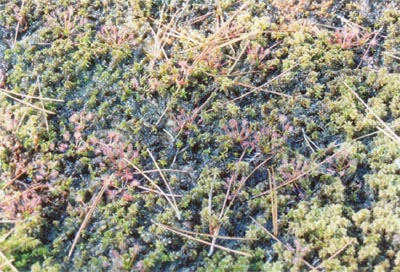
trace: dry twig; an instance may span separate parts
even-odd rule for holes
[[[180,230],[152,221],[153,223],[162,228],[189,239],[203,244],[211,246],[212,244],[211,243],[189,235],[185,233]],[[250,257],[251,255],[247,253],[240,251],[235,250],[222,246],[215,244],[213,246],[216,248],[218,248],[226,251],[229,252],[244,256]]]
[[[227,201],[230,195],[233,181],[236,180],[237,176],[236,173],[229,181],[228,189],[227,190],[222,208],[219,217],[219,222],[218,226],[214,227],[214,225],[212,230],[213,238],[209,252],[209,256],[213,255],[214,248],[214,244],[215,244],[219,234],[219,232],[222,226],[221,221],[224,216],[226,216],[227,213],[230,209],[234,202],[236,198],[239,194],[242,188],[250,177],[262,166],[268,162],[269,160],[273,158],[273,156],[271,156],[265,160],[255,167],[251,173],[243,179],[240,182],[239,186],[231,198],[229,204],[227,204]],[[241,158],[243,157],[242,155]]]
[[[342,252],[349,246],[353,243],[353,240],[351,240],[347,243],[341,248],[327,259],[321,262],[316,268],[317,269],[321,269],[323,268],[325,263],[330,260],[334,259],[336,257]]]
[[[140,169],[134,164],[130,161],[128,159],[124,158],[125,161],[129,164],[140,174],[154,186],[157,190],[158,191],[153,191],[163,196],[168,202],[171,207],[172,207],[176,214],[178,219],[180,218],[180,214],[177,206],[175,206],[176,201],[173,201],[175,195],[171,193],[170,194],[166,194],[147,174],[146,176],[146,173]],[[160,169],[156,171],[160,172],[162,170]]]
[[[171,196],[172,201],[174,209],[176,213],[178,220],[180,220],[180,213],[178,207],[178,206],[175,199],[174,194],[170,186],[163,173],[159,167],[150,150],[148,148],[147,151],[149,154],[154,164],[165,184]]]
[[[394,141],[395,143],[400,144],[400,139],[398,135],[396,134],[395,133],[392,128],[385,123],[368,105],[368,104],[363,101],[360,97],[347,83],[343,81],[344,84],[351,92],[364,106],[377,120],[383,127],[385,129],[378,127],[378,130],[382,132]]]
[[[0,251],[0,257],[2,257],[5,262],[6,266],[7,264],[8,266],[12,271],[17,272],[18,272],[18,271],[12,263],[12,260],[10,260],[4,255],[2,251]]]
[[[269,183],[271,193],[270,196],[271,200],[271,204],[272,208],[271,207],[272,213],[273,231],[275,236],[279,235],[278,234],[278,204],[277,195],[276,186],[273,169],[267,169],[268,173]]]
[[[76,235],[72,245],[69,251],[67,259],[69,261],[78,242],[82,233],[86,227],[96,208],[100,202],[103,195],[105,191],[108,187],[110,185],[112,177],[114,176],[110,176],[107,180],[103,182],[103,185],[100,191],[94,199],[92,204],[91,204],[90,208],[85,217]]]
[[[317,269],[319,268],[315,267],[307,261],[305,260],[300,256],[294,252],[293,248],[292,248],[289,246],[280,241],[276,236],[271,233],[263,226],[256,220],[252,217],[250,217],[253,222],[264,231],[272,238],[277,242],[282,245],[289,251],[293,253],[298,258],[306,265],[311,269],[314,271],[319,270]]]

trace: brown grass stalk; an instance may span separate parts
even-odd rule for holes
[[[285,244],[281,241],[273,234],[270,232],[256,220],[252,217],[250,217],[253,222],[260,228],[264,231],[273,239],[277,242],[285,247],[286,249],[292,253],[298,258],[307,266],[314,271],[317,271],[318,269],[319,268],[315,267],[296,253],[291,247]]]
[[[327,259],[321,262],[316,268],[317,269],[321,269],[323,268],[325,263],[330,260],[334,259],[336,257],[345,250],[349,246],[353,243],[353,240],[351,240],[347,243],[341,248],[336,252],[333,254]]]
[[[18,20],[15,32],[14,41],[14,45],[16,44],[18,36],[19,29],[21,22],[21,20]],[[23,0],[21,5],[19,9],[19,11],[23,11],[21,10],[23,9],[25,4],[25,0]],[[20,17],[18,14],[17,18]]]
[[[24,169],[18,173],[15,177],[5,184],[6,185],[2,188],[3,190],[11,185],[22,176],[27,172],[27,169]]]
[[[23,94],[12,91],[6,89],[0,88],[0,91],[11,95],[18,96],[24,98],[34,99],[43,101],[58,102],[64,102],[64,100],[60,99],[46,98],[46,97],[30,95]]]
[[[164,229],[194,241],[207,245],[211,246],[212,245],[211,243],[195,237],[189,235],[185,233],[180,230],[152,221],[154,224]],[[219,244],[214,244],[214,247],[229,252],[244,256],[250,257],[251,255],[247,253],[240,251],[234,250],[223,246],[217,245]]]
[[[231,75],[231,74],[239,61],[242,56],[245,52],[247,48],[250,43],[250,40],[248,40],[243,47],[241,51],[237,57],[236,57],[235,61],[231,67],[230,68],[227,74],[227,76]]]
[[[18,272],[18,268],[17,270],[14,265],[12,263],[13,260],[9,260],[1,250],[0,252],[0,257],[2,257],[5,263],[12,271],[17,272]]]
[[[180,214],[177,203],[176,202],[176,198],[175,200],[174,194],[168,182],[160,168],[154,157],[149,149],[147,149],[147,151],[149,154],[161,177],[169,192],[171,196],[172,201],[174,205],[176,213],[178,220],[180,220]]]
[[[0,224],[14,224],[19,223],[25,221],[23,220],[19,220],[15,219],[17,220],[0,220]]]
[[[105,191],[108,187],[110,183],[113,176],[111,176],[105,181],[104,181],[103,185],[100,191],[95,197],[92,202],[93,202],[90,207],[76,235],[75,236],[73,243],[69,251],[67,259],[69,261],[78,242],[82,233],[88,224],[90,219],[92,216],[96,208],[100,202],[103,195]]]
[[[237,237],[219,236],[217,236],[218,239],[227,240],[247,241],[254,241],[258,240],[257,238],[253,238]],[[180,232],[193,235],[194,236],[202,236],[210,238],[212,238],[215,236],[210,234],[195,232],[189,231],[187,230],[179,229]],[[171,227],[169,228],[173,229],[178,230],[178,229]]]
[[[278,236],[279,227],[278,226],[278,202],[277,197],[276,184],[275,180],[274,173],[273,169],[267,169],[268,173],[269,183],[271,194],[270,193],[271,203],[272,218],[273,226],[273,232],[275,236]]]
[[[259,91],[263,91],[264,92],[278,95],[290,98],[293,96],[285,94],[266,90],[262,90],[273,82],[289,73],[289,72],[300,65],[297,64],[293,66],[283,71],[278,75],[274,77],[265,83],[257,87],[244,83],[236,81],[233,82],[236,84],[250,89],[252,90],[230,101],[232,102],[240,99],[244,97]]]
[[[339,151],[328,157],[319,163],[315,166],[306,171],[299,175],[286,181],[279,185],[275,187],[275,191],[276,190],[280,189],[292,183],[309,174],[325,163],[326,163],[336,156],[337,154],[341,152],[342,151]],[[272,191],[268,190],[264,192],[253,197],[254,198],[263,196],[268,194]]]
[[[168,194],[160,194],[160,192],[156,190],[151,189],[144,186],[136,185],[138,186],[134,186],[136,187],[143,190],[147,192],[155,193],[163,196],[179,197],[180,198],[184,196],[175,194],[174,195]]]
[[[388,126],[368,105],[368,104],[364,102],[361,98],[347,83],[343,81],[343,83],[351,92],[364,106],[377,120],[384,128],[386,131],[378,127],[378,130],[385,133],[386,135],[392,139],[395,143],[400,144],[400,140],[399,136],[397,136],[391,127]]]
[[[194,61],[191,67],[195,67],[201,58],[206,54],[211,51],[216,49],[217,47],[220,48],[225,46],[230,45],[241,40],[247,38],[243,36],[232,40],[225,43],[221,45],[217,46],[216,41],[216,40],[220,39],[220,35],[224,33],[223,32],[231,23],[237,15],[251,3],[251,1],[246,1],[233,15],[216,30],[213,34],[206,38],[205,42],[201,45],[205,47],[199,55]],[[253,32],[252,35],[254,34]]]
[[[11,95],[5,92],[1,89],[0,88],[0,92],[7,96],[8,97],[20,103],[32,108],[43,112],[49,114],[55,114],[57,113],[44,109],[41,108],[32,104],[26,102]]]
[[[393,58],[397,60],[400,60],[400,57],[387,52],[384,52],[382,53]]]
[[[38,89],[39,96],[40,98],[42,97],[42,93],[41,88],[40,78],[38,76],[36,83],[36,85]],[[46,130],[48,134],[49,132],[49,126],[48,121],[46,115],[43,114],[43,117],[45,121],[46,126]],[[46,109],[45,108],[44,104],[43,99],[38,100],[40,101],[42,108],[42,109]]]
[[[190,172],[188,171],[176,169],[172,169],[164,168],[165,169],[160,169],[161,171],[166,172],[173,172],[186,174],[190,174]],[[144,170],[140,172],[136,171],[138,172],[133,172],[132,174],[150,173],[160,172],[158,171],[160,170],[155,169],[151,170]]]
[[[229,183],[227,191],[225,195],[224,201],[219,217],[219,221],[221,221],[224,216],[226,216],[227,213],[230,209],[234,202],[236,198],[239,194],[242,188],[250,177],[262,166],[268,162],[269,160],[273,158],[273,156],[271,156],[265,160],[255,167],[251,173],[247,176],[240,182],[239,186],[233,195],[228,205],[227,206],[227,201],[231,192],[231,189],[233,181],[237,179],[236,173],[229,181]],[[209,256],[213,255],[214,248],[214,244],[215,244],[218,237],[222,224],[219,222],[218,226],[216,226],[213,230],[213,238],[209,252]],[[242,155],[240,160],[241,160],[243,156]],[[210,214],[211,216],[211,211]]]
[[[153,180],[140,169],[134,164],[130,161],[125,158],[123,159],[130,165],[147,180],[157,189],[159,194],[163,196],[167,200],[169,204],[175,212],[177,216],[178,220],[180,218],[180,214],[177,205],[176,207],[173,200],[173,193],[169,193],[171,194],[171,197],[162,190]],[[161,170],[156,170],[159,172],[162,170],[160,169]]]
[[[12,235],[15,230],[15,228],[10,229],[7,233],[3,234],[0,238],[0,243],[3,243],[8,237]]]

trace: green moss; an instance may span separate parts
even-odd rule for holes
[[[376,4],[373,11],[357,3],[331,2],[305,4],[301,1],[254,3],[224,2],[203,4],[188,2],[167,6],[151,1],[82,1],[78,6],[69,1],[37,2],[12,0],[0,4],[0,80],[0,87],[13,93],[0,93],[0,206],[4,212],[0,220],[25,220],[0,227],[0,236],[14,228],[15,233],[4,238],[0,248],[18,269],[35,271],[94,270],[149,270],[248,271],[301,271],[311,268],[302,259],[327,271],[394,270],[399,264],[399,159],[398,142],[386,131],[374,115],[378,116],[398,134],[399,100],[399,63],[395,52],[399,41],[399,12],[382,3]],[[156,226],[155,221],[210,242],[217,225],[221,236],[257,238],[250,241],[217,239],[216,244],[251,254],[244,257],[218,248],[208,257],[209,246]],[[65,262],[75,236],[101,187],[111,175],[112,179],[83,232],[69,262]],[[268,231],[274,232],[276,210],[279,242],[253,223],[250,217],[257,218]],[[179,221],[172,205],[175,201],[181,215]],[[157,169],[147,150],[153,154],[161,170]],[[274,183],[277,187],[275,200],[270,191]],[[367,104],[371,111],[355,96],[354,91]],[[57,113],[45,114],[39,108]],[[57,102],[37,97],[64,100]]]

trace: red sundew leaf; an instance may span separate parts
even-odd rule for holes
[[[132,195],[129,194],[125,192],[123,193],[121,198],[126,201],[132,201],[133,199]]]
[[[237,120],[233,119],[230,119],[229,122],[229,127],[233,129],[238,129],[238,124]]]

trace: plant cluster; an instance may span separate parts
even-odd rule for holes
[[[156,270],[233,271],[324,271],[395,270],[400,267],[399,150],[399,49],[400,13],[396,4],[379,3],[374,11],[366,1],[268,1],[260,3],[249,1],[220,1],[205,4],[190,0],[168,5],[151,1],[0,1],[0,270],[64,271],[81,270],[152,271]]]

